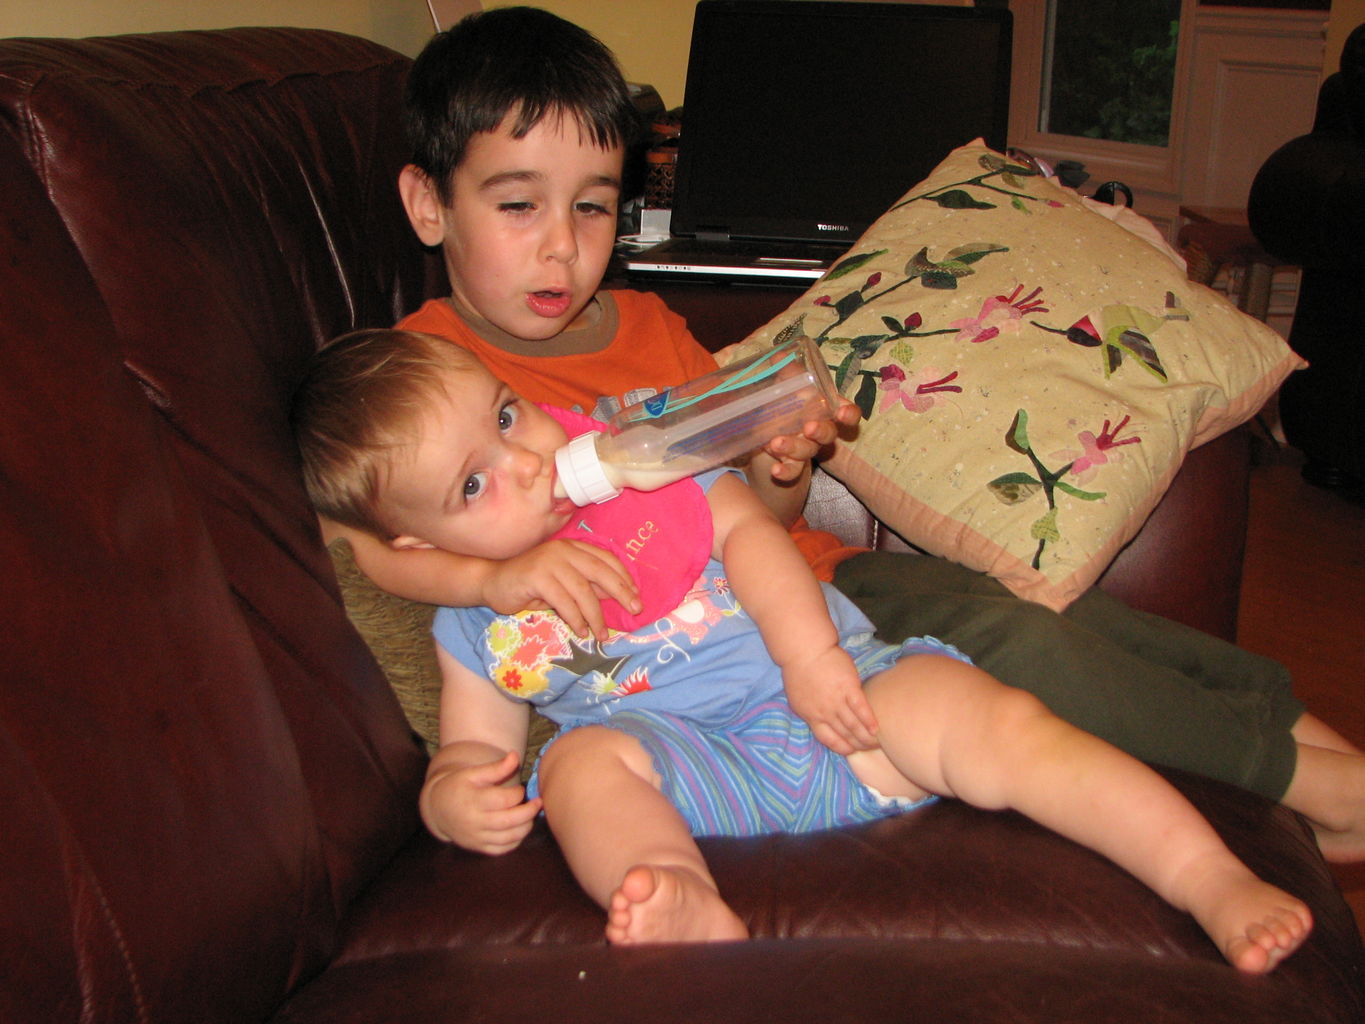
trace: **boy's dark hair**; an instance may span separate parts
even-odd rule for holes
[[[405,127],[414,165],[427,175],[443,203],[449,204],[452,176],[474,134],[495,131],[509,114],[513,115],[512,136],[521,139],[548,114],[570,118],[597,146],[630,148],[640,134],[639,117],[613,53],[591,33],[549,12],[531,7],[508,7],[473,13],[429,42],[408,73],[405,101]]]

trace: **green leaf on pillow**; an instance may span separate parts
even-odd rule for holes
[[[957,279],[976,273],[971,266],[989,254],[1009,250],[991,243],[971,243],[951,249],[942,261],[936,262],[928,258],[928,247],[923,247],[908,261],[905,271],[908,279],[919,277],[921,285],[926,288],[944,290],[957,288]]]
[[[877,393],[878,376],[869,372],[861,372],[862,379],[857,393],[854,400],[864,420],[870,419],[874,410]]]
[[[957,210],[984,210],[996,208],[994,204],[979,200],[963,189],[953,189],[937,195],[923,197],[935,203],[944,209]]]
[[[957,280],[959,275],[949,270],[936,269],[924,272],[921,276],[921,283],[923,287],[932,289],[949,290],[958,288]]]
[[[986,256],[998,252],[1007,252],[1009,248],[993,243],[975,242],[956,247],[948,252],[944,266],[949,262],[964,264],[970,264],[978,262]]]
[[[1028,437],[1028,414],[1024,409],[1018,410],[1005,439],[1007,445],[1014,450],[1025,455],[1031,451],[1031,444]]]
[[[846,320],[865,304],[865,299],[861,291],[854,290],[848,293],[831,304],[839,316],[839,322]]]
[[[1009,161],[993,153],[987,153],[978,158],[979,166],[1002,175],[1002,180],[1006,180],[1012,185],[1019,185],[1017,177],[1029,177],[1040,176],[1040,171],[1022,164]]]
[[[1004,505],[1015,505],[1027,500],[1043,486],[1039,480],[1024,472],[1012,472],[996,478],[988,483],[988,488]]]
[[[1052,507],[1045,514],[1033,523],[1030,529],[1030,537],[1043,543],[1059,541],[1061,535],[1056,522],[1059,509]],[[1042,544],[1040,544],[1038,555],[1035,559],[1035,568],[1039,562],[1042,551]]]
[[[1120,346],[1140,361],[1147,370],[1164,383],[1169,379],[1151,340],[1145,335],[1134,330],[1125,330],[1120,333],[1116,348]]]
[[[836,263],[824,276],[824,281],[835,280],[859,269],[886,252],[886,248],[873,251],[852,255]]]
[[[800,313],[795,320],[783,327],[776,336],[773,342],[773,347],[778,347],[799,337],[804,333],[803,328],[806,313]]]
[[[1095,501],[1100,500],[1106,497],[1107,492],[1090,492],[1082,490],[1059,479],[1056,483],[1057,488],[1072,496],[1082,500],[1091,501]]]

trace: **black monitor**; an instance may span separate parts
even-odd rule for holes
[[[997,150],[1007,145],[1012,21],[1007,9],[819,0],[702,0],[697,4],[688,70],[673,208],[673,232],[685,235],[720,233],[733,237],[853,240],[956,147],[980,137]]]

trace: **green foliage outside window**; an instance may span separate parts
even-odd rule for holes
[[[1052,40],[1049,92],[1045,99],[1043,130],[1054,133],[1154,146],[1168,145],[1180,5],[1179,0],[1053,0],[1055,27]]]

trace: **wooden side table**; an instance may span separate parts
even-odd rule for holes
[[[1262,321],[1267,318],[1273,276],[1276,270],[1293,268],[1292,264],[1283,263],[1261,246],[1249,228],[1245,209],[1195,205],[1181,205],[1178,211],[1185,222],[1178,232],[1178,247],[1187,264],[1190,279],[1206,285],[1211,284],[1221,270],[1227,268],[1238,273],[1240,281],[1230,292],[1238,308]]]

